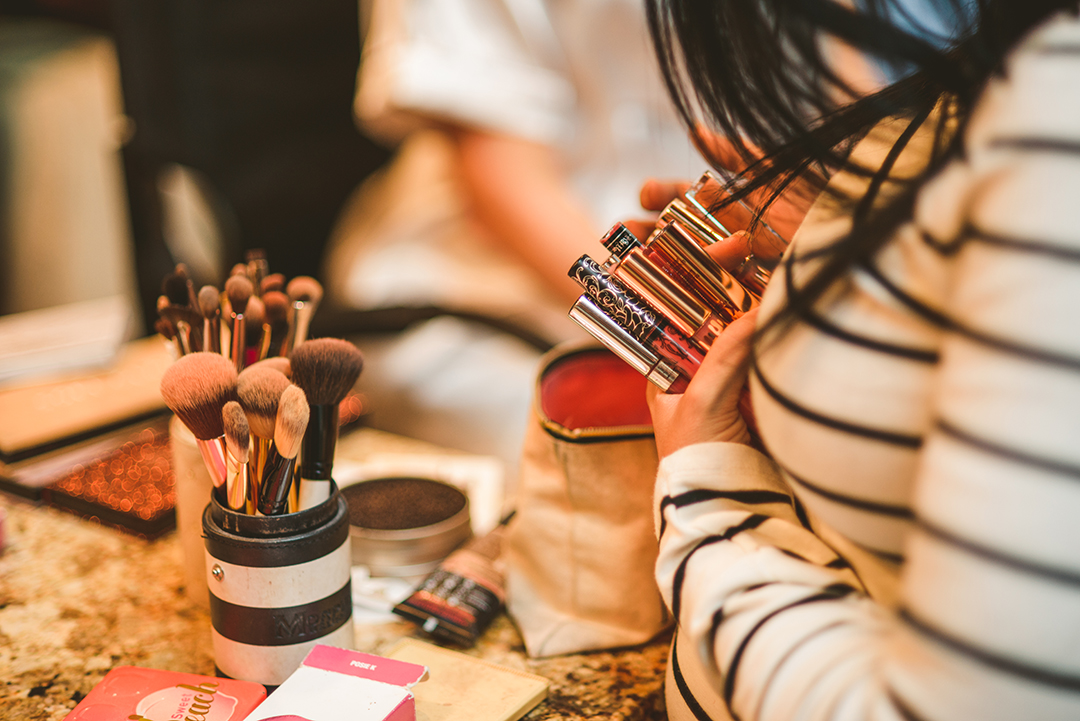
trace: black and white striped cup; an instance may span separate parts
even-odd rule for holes
[[[274,516],[255,516],[232,512],[213,499],[202,514],[215,664],[220,675],[276,687],[284,681],[317,643],[343,648],[353,647],[351,583],[351,557],[347,503],[334,485],[329,499],[315,507],[296,513]]]

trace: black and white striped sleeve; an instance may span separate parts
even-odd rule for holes
[[[967,156],[922,190],[915,220],[918,230],[939,242],[949,277],[941,346],[929,403],[930,427],[916,450],[910,531],[906,531],[899,609],[886,608],[865,596],[850,569],[829,567],[830,549],[803,527],[795,507],[765,494],[786,492],[777,467],[750,448],[723,444],[691,446],[663,460],[658,481],[658,504],[664,519],[656,578],[679,623],[679,633],[717,692],[740,721],[784,719],[955,721],[1007,719],[1080,720],[1080,199],[1080,21],[1063,16],[1035,33],[1011,59],[1006,74],[988,87],[966,136]]]

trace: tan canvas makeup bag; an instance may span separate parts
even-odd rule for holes
[[[652,496],[658,460],[645,398],[645,379],[610,352],[598,346],[577,344],[558,346],[541,359],[530,422],[525,439],[515,517],[508,530],[507,559],[508,610],[521,631],[529,656],[541,657],[646,643],[670,623],[653,575],[658,546],[653,531]]]

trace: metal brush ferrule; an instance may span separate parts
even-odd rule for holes
[[[247,512],[250,492],[249,487],[248,462],[238,462],[230,453],[226,452],[226,480],[225,484],[227,505],[231,509],[238,512]]]

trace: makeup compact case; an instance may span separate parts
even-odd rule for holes
[[[515,515],[509,526],[506,549],[508,609],[523,636],[528,654],[534,658],[640,644],[650,640],[670,623],[654,578],[657,544],[653,528],[652,496],[658,461],[645,394],[646,379],[609,351],[597,345],[563,344],[541,358],[531,418],[525,437]]]

